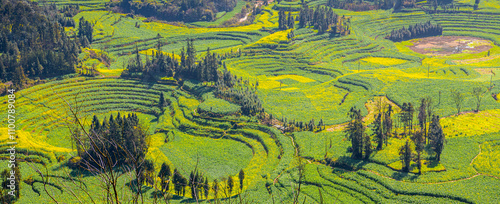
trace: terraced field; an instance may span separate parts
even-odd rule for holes
[[[478,10],[473,10],[474,1],[454,1],[461,9],[454,12],[428,12],[427,2],[418,1],[416,7],[399,10],[376,10],[357,12],[339,9],[332,10],[350,26],[350,34],[320,33],[312,26],[298,27],[301,4],[327,6],[326,0],[268,2],[250,25],[234,27],[217,27],[240,11],[248,2],[239,1],[233,11],[217,13],[215,21],[186,23],[157,21],[147,22],[144,17],[127,15],[106,10],[104,1],[56,1],[45,2],[62,6],[72,4],[81,4],[81,11],[73,18],[78,26],[81,17],[94,23],[94,42],[80,54],[77,69],[95,66],[99,74],[93,78],[75,74],[49,79],[42,83],[16,92],[17,157],[21,162],[21,196],[17,203],[51,203],[55,197],[65,203],[99,203],[107,201],[101,176],[76,170],[68,165],[77,153],[71,133],[76,116],[83,122],[84,129],[88,129],[94,116],[102,120],[118,115],[136,114],[148,133],[146,159],[153,161],[154,175],[158,175],[162,164],[167,164],[187,179],[195,168],[212,188],[205,199],[193,198],[189,191],[191,187],[185,186],[186,194],[168,192],[172,203],[500,203],[500,162],[499,157],[500,123],[500,3],[496,0],[481,0]],[[198,59],[203,59],[208,48],[221,58],[220,71],[225,67],[251,91],[258,95],[265,112],[254,116],[243,115],[241,110],[248,101],[239,104],[216,97],[215,91],[217,83],[169,78],[173,85],[120,78],[137,48],[144,61],[159,51],[178,60],[188,39],[193,39]],[[418,108],[422,98],[432,98],[431,111],[440,117],[439,122],[446,139],[440,161],[436,161],[436,154],[428,144],[422,152],[422,174],[418,173],[416,161],[410,161],[411,171],[404,173],[400,150],[411,137],[400,133],[407,129],[401,121],[403,104],[412,103],[415,111],[411,127],[418,130]],[[373,126],[377,112],[381,111],[379,101],[393,107],[393,133],[382,150],[374,150],[370,157],[360,160],[352,158],[352,143],[345,137],[351,107],[359,107],[370,145],[377,146]],[[386,38],[392,31],[427,21],[443,26],[442,36],[393,42]],[[136,191],[133,171],[117,170],[120,200],[131,202]],[[8,129],[0,126],[0,165],[8,166]],[[294,29],[279,30],[279,11],[291,12],[296,19]],[[159,191],[144,183],[142,203],[154,203]],[[108,54],[111,60],[108,64],[91,57],[92,53]],[[459,112],[451,90],[464,94]],[[2,105],[0,109],[3,124],[7,124],[8,106]],[[473,92],[475,87],[482,88],[480,107]],[[220,181],[221,192],[215,197],[213,186],[216,179]],[[234,190],[228,194],[227,177],[234,179]],[[464,44],[466,38],[476,38],[466,49],[454,44]],[[239,182],[239,170],[246,172],[243,186]],[[489,48],[478,52],[468,51],[484,44]],[[324,125],[314,128],[306,127],[312,119],[315,126],[321,120]],[[461,49],[457,52],[434,54],[444,49]],[[162,93],[167,105],[161,109],[158,104]],[[307,125],[300,130],[289,131],[288,126]],[[78,33],[77,28],[65,28],[70,35]],[[444,37],[453,39],[446,43],[438,41]],[[8,95],[0,98],[7,105]],[[158,51],[158,41],[164,42]]]
[[[111,114],[137,112],[140,119],[146,121],[150,133],[148,157],[158,163],[154,164],[160,166],[163,161],[185,171],[181,172],[187,177],[189,173],[187,169],[194,169],[194,165],[201,165],[200,170],[210,179],[237,175],[240,169],[244,169],[248,180],[243,189],[256,189],[267,180],[261,176],[261,171],[275,175],[291,162],[293,147],[280,132],[268,127],[249,122],[243,118],[213,119],[200,116],[196,112],[199,102],[190,95],[173,87],[162,85],[145,84],[134,81],[115,79],[100,79],[79,77],[45,84],[21,91],[18,95],[19,115],[23,115],[19,120],[21,125],[18,143],[19,152],[28,155],[20,158],[33,162],[33,165],[46,164],[52,172],[50,176],[67,176],[69,169],[60,165],[56,157],[74,151],[71,144],[67,125],[72,118],[68,109],[71,107],[78,111],[79,118],[88,123],[90,118],[95,114],[102,118],[106,118]],[[163,113],[155,104],[160,91],[167,94],[166,99],[170,104]],[[20,202],[40,202],[40,197],[27,193]],[[24,165],[23,176],[36,178],[37,174],[28,165]],[[65,188],[69,181],[53,179],[54,189]],[[2,141],[7,141],[7,129],[2,129]],[[61,195],[75,201],[67,191]],[[89,188],[85,190],[97,193],[100,188]],[[50,97],[42,97],[45,93],[53,93]],[[51,202],[46,195],[42,202]],[[209,154],[215,149],[219,149],[217,154]],[[200,151],[191,151],[195,145]],[[166,137],[170,138],[170,142],[165,143]],[[83,180],[93,182],[93,178]],[[237,128],[230,124],[237,123]],[[4,151],[9,146],[2,146]],[[22,184],[27,189],[32,187]]]

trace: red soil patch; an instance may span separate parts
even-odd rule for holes
[[[492,48],[490,41],[475,37],[457,36],[439,36],[437,37],[429,37],[412,40],[413,46],[409,46],[409,48],[416,52],[423,54],[435,56],[447,56],[452,54],[467,53],[477,53],[481,52],[486,51]]]

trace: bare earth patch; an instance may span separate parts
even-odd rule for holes
[[[476,68],[478,69],[473,69],[482,75],[496,75],[494,71],[492,71],[498,69],[496,68]]]
[[[467,53],[477,53],[481,52],[486,51],[492,48],[491,42],[480,38],[475,37],[459,36],[438,36],[434,37],[429,37],[412,40],[413,46],[409,46],[409,48],[416,52],[427,55],[434,56],[447,56],[452,54]]]

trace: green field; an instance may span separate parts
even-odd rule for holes
[[[84,130],[89,130],[94,115],[101,120],[108,119],[111,115],[135,113],[148,133],[146,159],[153,161],[155,176],[164,162],[187,178],[195,168],[213,186],[215,179],[223,183],[229,176],[236,182],[232,193],[221,193],[198,200],[192,197],[187,186],[185,195],[169,190],[170,203],[500,203],[500,60],[500,0],[482,0],[474,11],[474,1],[452,1],[461,8],[454,12],[431,12],[430,3],[418,1],[415,8],[361,11],[332,9],[338,16],[349,19],[350,35],[320,33],[312,25],[299,29],[299,12],[302,7],[302,1],[275,1],[264,7],[251,24],[237,27],[222,27],[223,22],[232,19],[246,4],[255,5],[255,1],[238,1],[233,11],[217,13],[215,21],[186,23],[157,21],[145,22],[146,18],[106,10],[105,1],[77,1],[56,0],[47,2],[60,6],[77,4],[82,7],[74,18],[77,26],[81,17],[94,23],[92,47],[81,50],[77,69],[94,66],[99,73],[94,78],[76,74],[47,79],[43,83],[16,91],[16,147],[22,176],[21,195],[17,203],[53,203],[54,199],[62,203],[108,203],[101,174],[94,174],[69,167],[70,159],[78,154],[71,133],[76,116],[81,122]],[[157,41],[163,41],[160,51],[179,59],[188,39],[193,39],[198,60],[204,58],[207,48],[217,54],[229,71],[258,96],[265,111],[261,115],[249,116],[241,113],[245,105],[215,97],[216,82],[208,82],[170,78],[155,82],[147,82],[119,77],[138,48],[140,58],[146,63],[157,50]],[[435,161],[435,154],[428,145],[422,152],[422,174],[418,174],[417,165],[413,160],[411,172],[404,173],[399,150],[410,137],[400,134],[404,128],[397,118],[403,104],[411,102],[415,109],[413,127],[418,128],[418,106],[424,97],[431,97],[433,113],[440,116],[439,121],[446,139],[440,161]],[[374,150],[370,157],[363,160],[351,158],[351,143],[346,137],[345,127],[350,120],[348,113],[353,106],[360,109],[371,145],[376,146],[372,129],[379,99],[394,106],[394,134],[382,150]],[[478,38],[487,42],[480,45],[469,42],[468,47],[488,47],[478,51],[451,52],[445,55],[433,55],[415,51],[420,45],[424,51],[438,50],[434,45],[440,42],[428,42],[423,38],[394,42],[385,38],[394,30],[429,21],[443,26],[442,36],[457,36],[454,42],[458,44],[468,37]],[[112,169],[117,175],[121,203],[130,203],[137,191],[130,186],[135,183],[134,170]],[[2,96],[0,110],[3,124],[0,137],[0,165],[8,165],[8,96]],[[326,128],[289,132],[280,131],[285,121],[308,124],[312,118],[316,125],[321,120]],[[279,30],[279,13],[282,9],[296,17],[294,29]],[[153,203],[159,192],[153,185],[144,183],[142,203]],[[95,58],[90,57],[91,52],[108,54],[111,59],[109,66]],[[474,86],[483,89],[480,108],[476,111],[476,97],[472,94]],[[459,114],[451,90],[464,94]],[[303,2],[311,7],[321,5],[328,8],[326,0],[312,0]],[[159,108],[160,94],[164,94],[167,106]],[[245,171],[243,186],[239,183],[238,172]],[[77,33],[77,27],[65,29],[70,36]],[[295,35],[291,40],[288,36],[291,31]],[[461,49],[457,44],[450,47],[454,49]],[[159,186],[159,177],[153,178]],[[298,201],[293,199],[299,191]]]

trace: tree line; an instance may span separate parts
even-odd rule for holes
[[[316,9],[309,8],[305,3],[299,13],[298,19],[299,21],[299,27],[302,28],[309,26],[313,26],[314,28],[318,30],[318,33],[324,33],[328,31],[333,34],[337,34],[338,33],[342,35],[348,35],[350,32],[349,23],[349,19],[344,16],[340,17],[334,12],[332,8],[328,8],[323,6],[317,6]]]
[[[314,132],[321,131],[325,129],[325,124],[322,118],[321,117],[317,124],[316,123],[314,118],[310,119],[309,122],[305,121],[306,122],[293,119],[289,119],[285,117],[283,117],[280,119],[276,118],[273,114],[265,115],[266,114],[263,114],[259,115],[259,119],[261,119],[263,124],[269,125],[271,126],[276,124],[273,120],[280,120],[279,124],[282,126],[278,128],[284,133],[292,133],[296,131],[309,131]]]
[[[249,82],[233,75],[228,71],[226,66],[224,63],[224,69],[221,77],[219,77],[216,86],[216,90],[214,91],[214,95],[219,98],[235,103],[240,105],[242,114],[247,115],[254,115],[259,114],[264,112],[264,109],[260,100],[256,92],[258,85],[258,80],[255,84],[254,88],[249,88]]]
[[[413,26],[411,25],[407,28],[404,27],[398,30],[392,30],[390,35],[386,36],[386,39],[396,42],[404,41],[416,38],[419,38],[433,36],[442,35],[443,28],[439,24],[435,25],[429,21],[425,23],[418,23]]]
[[[82,47],[90,47],[90,45],[93,41],[93,24],[92,24],[88,21],[84,19],[84,17],[79,18],[78,32],[77,36]]]
[[[417,164],[420,174],[421,172],[421,154],[427,145],[436,155],[434,159],[439,162],[441,158],[441,154],[444,148],[445,138],[442,128],[439,122],[439,116],[433,113],[432,98],[423,98],[419,107],[416,110],[411,103],[404,103],[399,114],[394,118],[393,109],[391,105],[387,105],[386,109],[384,105],[379,106],[379,111],[375,116],[372,126],[372,135],[368,134],[360,110],[354,107],[350,108],[349,115],[350,120],[345,130],[346,137],[351,143],[352,158],[368,160],[373,152],[381,150],[388,145],[388,138],[401,136],[407,139],[406,144],[401,147],[399,152],[403,166],[402,171],[406,172],[410,172],[410,163],[414,160]],[[418,128],[415,128],[413,120],[414,114],[418,110]],[[377,143],[376,148],[372,147],[372,139]],[[400,128],[404,129],[402,133],[397,132]],[[411,145],[411,141],[415,145],[415,150]],[[417,152],[416,158],[414,152]]]
[[[177,195],[182,196],[186,196],[186,190],[188,189],[191,196],[194,200],[208,199],[211,191],[213,196],[216,200],[222,191],[225,197],[229,196],[234,192],[235,182],[232,176],[228,176],[227,178],[223,178],[222,181],[215,179],[212,181],[212,185],[209,184],[209,179],[197,170],[196,169],[190,172],[189,178],[184,177],[181,173],[176,167],[172,173],[170,166],[164,162],[161,167],[157,177],[161,178],[160,179],[160,188],[162,193],[170,192],[170,185],[173,185],[173,190]],[[245,174],[242,168],[238,174],[240,192],[242,192],[244,183]]]
[[[123,77],[132,77],[137,78],[141,77],[146,80],[154,79],[155,80],[162,76],[170,77],[174,77],[179,80],[190,79],[201,81],[212,81],[214,82],[218,80],[220,74],[218,71],[222,58],[216,54],[211,52],[209,47],[207,50],[205,57],[200,61],[196,61],[196,50],[194,47],[194,39],[188,39],[186,52],[182,47],[180,55],[180,63],[175,57],[173,51],[171,55],[165,54],[161,51],[162,42],[159,39],[156,47],[158,50],[152,54],[152,58],[151,60],[147,54],[145,63],[142,62],[137,46],[135,51],[136,55],[135,58],[131,58],[127,66],[127,69],[122,74]]]
[[[326,5],[334,8],[347,10],[356,11],[365,11],[379,9],[389,9],[393,8],[395,0],[383,0],[372,2],[374,3],[364,1],[346,0],[328,0],[327,4]]]
[[[143,1],[121,0],[123,1],[109,3],[108,5],[113,11],[126,13],[139,14],[146,17],[152,17],[160,20],[189,22],[200,21],[211,21],[215,19],[216,13],[224,11],[228,12],[233,10],[236,5],[237,1],[235,0],[178,0],[158,2],[152,3],[147,1]]]
[[[48,8],[40,8],[36,3],[19,0],[0,0],[0,74],[2,81],[12,81],[14,87],[22,88],[29,78],[40,78],[51,77],[75,72],[75,68],[80,50],[78,42],[67,35],[64,29],[54,16],[60,16],[57,10],[52,10]]]

